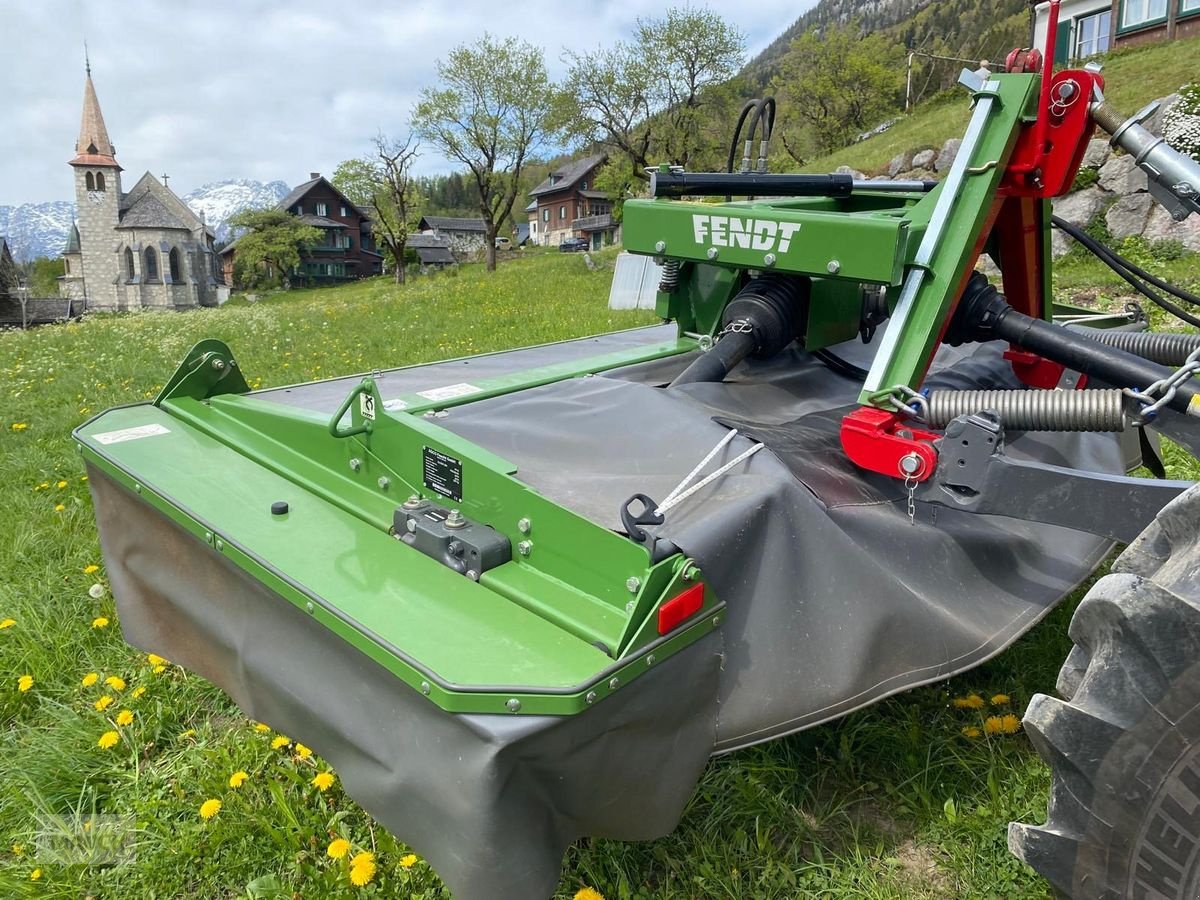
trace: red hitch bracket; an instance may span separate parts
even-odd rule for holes
[[[1066,366],[1017,347],[1012,346],[1003,353],[1003,358],[1011,363],[1015,375],[1024,384],[1033,388],[1053,390],[1064,386],[1062,381],[1064,374],[1067,370]],[[1087,382],[1087,375],[1080,374],[1074,385],[1074,389],[1083,389]]]
[[[843,448],[850,460],[862,468],[895,478],[912,478],[919,483],[931,477],[937,467],[938,455],[933,442],[942,438],[941,434],[909,426],[899,414],[872,407],[862,407],[843,417],[840,433]]]

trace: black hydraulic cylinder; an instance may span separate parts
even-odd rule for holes
[[[650,181],[651,197],[720,196],[790,197],[815,196],[841,198],[849,197],[854,189],[853,177],[848,174],[816,174],[716,173],[652,172]]]

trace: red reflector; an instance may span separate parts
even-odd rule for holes
[[[661,605],[658,612],[658,631],[660,635],[667,634],[700,610],[704,602],[704,583],[698,583]]]

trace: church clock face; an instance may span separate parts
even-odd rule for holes
[[[88,192],[88,197],[90,201],[94,203],[98,203],[102,202],[103,198],[103,194],[101,192],[94,190]]]

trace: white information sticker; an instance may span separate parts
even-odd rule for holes
[[[108,445],[158,435],[171,433],[166,427],[160,424],[150,424],[141,426],[132,427],[94,435],[93,439],[102,445]]]
[[[466,383],[459,383],[424,391],[418,392],[418,396],[434,402],[446,401],[482,392],[482,388]]]
[[[359,393],[359,400],[360,412],[363,418],[369,420],[375,420],[376,416],[374,399],[373,395],[367,392]]]

